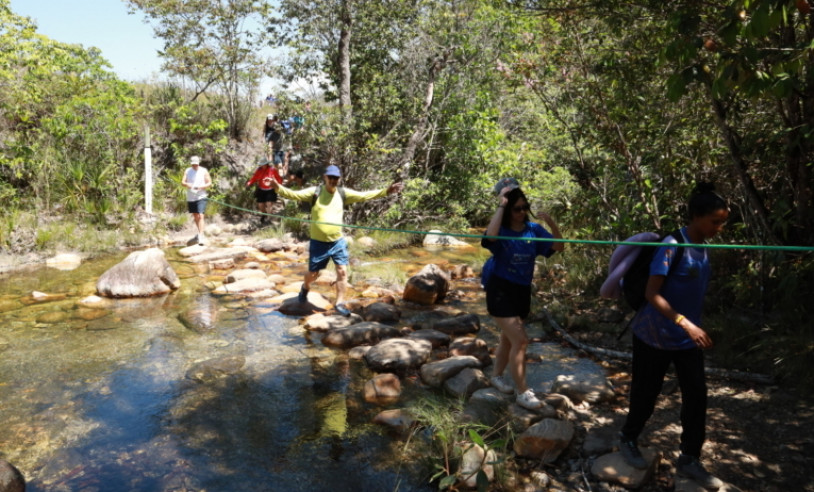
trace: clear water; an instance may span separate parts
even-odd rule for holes
[[[362,401],[363,385],[372,375],[362,362],[348,360],[345,353],[325,348],[317,337],[300,328],[297,319],[281,315],[266,303],[211,296],[204,286],[211,274],[176,258],[170,258],[183,283],[180,291],[161,298],[118,301],[113,309],[93,310],[79,307],[76,301],[94,293],[97,277],[124,258],[125,254],[90,261],[71,271],[40,268],[0,277],[0,456],[14,464],[26,475],[29,491],[281,491],[434,490],[428,483],[428,470],[409,467],[401,455],[404,444],[370,421],[382,408]],[[404,268],[404,259],[419,263],[472,255],[472,251],[429,254],[404,251],[388,258],[394,268]],[[218,376],[201,378],[199,368],[215,360],[230,368]],[[206,322],[207,329],[190,330],[179,319],[190,315]],[[470,306],[482,309],[475,282],[469,282]],[[35,303],[30,295],[35,291],[48,293],[52,300]],[[300,275],[297,266],[286,273]]]

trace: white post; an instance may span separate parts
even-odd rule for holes
[[[144,171],[145,189],[145,211],[148,215],[152,215],[153,193],[152,167],[151,162],[151,148],[149,127],[145,124],[145,134],[144,163],[145,167]]]

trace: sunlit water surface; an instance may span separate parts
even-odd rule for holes
[[[362,362],[349,360],[343,352],[331,350],[299,326],[298,319],[281,315],[265,302],[213,297],[204,286],[208,273],[166,251],[183,284],[179,291],[161,298],[119,301],[113,310],[80,309],[76,301],[94,293],[97,277],[124,258],[124,254],[89,261],[69,272],[43,267],[0,277],[0,456],[15,464],[28,479],[28,491],[163,491],[430,490],[426,468],[408,465],[400,457],[404,443],[370,421],[382,408],[363,402],[362,385],[372,376]],[[384,260],[399,268],[412,261],[412,270],[445,256],[452,262],[473,252],[400,251]],[[178,320],[187,312],[210,318],[212,328],[199,333],[186,327]],[[52,300],[34,303],[33,291],[48,293]],[[419,390],[406,381],[406,398]],[[469,308],[482,310],[480,299],[474,298]],[[295,265],[290,273],[300,275],[302,265]],[[476,282],[470,282],[466,288],[477,292]],[[362,259],[367,263],[383,260]]]

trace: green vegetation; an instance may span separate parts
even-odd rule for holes
[[[640,230],[669,229],[683,222],[683,203],[696,180],[712,180],[733,205],[723,242],[777,245],[813,245],[814,241],[814,36],[809,0],[730,0],[721,4],[638,2],[459,1],[393,0],[371,2],[281,0],[275,10],[262,0],[229,1],[230,10],[219,10],[220,3],[128,0],[131,9],[143,11],[164,43],[168,82],[134,85],[117,79],[97,49],[66,44],[39,34],[32,21],[12,13],[8,0],[0,2],[0,229],[0,250],[12,253],[68,247],[119,246],[136,240],[143,196],[141,159],[146,127],[151,131],[158,212],[184,215],[183,195],[178,184],[189,155],[200,154],[216,183],[212,198],[252,209],[252,199],[234,165],[241,145],[259,145],[260,123],[267,108],[256,108],[257,84],[267,66],[254,59],[257,47],[271,45],[285,50],[287,62],[273,65],[273,76],[289,82],[311,80],[323,91],[303,98],[281,88],[275,113],[304,116],[306,125],[293,142],[302,155],[307,179],[313,182],[329,159],[343,167],[345,186],[368,190],[403,179],[406,188],[401,195],[350,209],[349,223],[400,229],[466,231],[485,225],[494,207],[491,185],[508,174],[520,178],[536,209],[552,213],[570,239],[622,239]],[[721,351],[730,350],[732,365],[767,370],[800,382],[804,356],[813,346],[808,301],[814,294],[814,263],[811,252],[715,251],[716,280],[708,305]],[[610,249],[574,244],[562,260],[567,270],[562,284],[568,292],[596,293]],[[284,229],[304,236],[306,224],[286,219]],[[377,237],[383,248],[404,241]],[[306,216],[292,207],[285,214]]]

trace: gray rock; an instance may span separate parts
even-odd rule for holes
[[[358,315],[353,313],[349,316],[335,315],[326,315],[322,313],[318,313],[307,317],[304,321],[303,326],[307,331],[326,332],[335,329],[344,328],[362,322],[362,318]]]
[[[391,409],[382,411],[374,417],[373,422],[390,428],[399,433],[404,433],[410,430],[415,423],[415,420],[409,412],[403,409]]]
[[[474,357],[470,356],[456,356],[445,359],[428,363],[421,366],[420,373],[422,381],[431,387],[440,388],[447,379],[454,376],[464,369],[470,367],[480,368],[482,365],[480,361]]]
[[[371,344],[375,344],[382,340],[399,336],[400,332],[397,328],[377,322],[364,322],[345,327],[330,330],[325,336],[322,341],[327,346],[345,349],[360,345]]]
[[[272,252],[276,252],[280,251],[284,249],[284,243],[281,239],[277,238],[271,238],[259,241],[256,245],[257,249],[265,253]]]
[[[540,460],[544,463],[551,463],[556,460],[562,451],[568,447],[574,435],[574,427],[572,423],[565,421],[550,418],[546,418],[530,427],[515,440],[513,447],[518,456]]]
[[[488,345],[484,340],[470,337],[461,337],[453,340],[449,347],[449,352],[451,356],[461,356],[466,355],[476,357],[484,367],[491,365],[492,360]]]
[[[366,321],[372,321],[384,323],[396,323],[401,317],[401,311],[395,306],[388,303],[380,302],[375,302],[365,307],[362,312],[362,318]]]
[[[364,359],[370,369],[377,372],[392,372],[401,373],[418,368],[428,360],[432,350],[432,344],[425,340],[403,339],[404,338],[383,340],[365,354]]]
[[[480,369],[474,368],[465,368],[454,376],[446,380],[443,385],[444,389],[451,394],[457,397],[467,398],[478,390],[489,387],[489,383],[488,379]]]
[[[609,401],[615,397],[612,387],[606,378],[602,374],[590,373],[580,374],[558,375],[551,388],[551,392],[562,394],[577,402],[586,401],[590,403],[595,403]]]
[[[121,262],[111,268],[101,275],[97,282],[97,293],[102,296],[118,298],[135,297],[146,297],[166,294],[179,288],[181,284],[179,279],[167,260],[162,250],[154,247],[146,250],[133,252]]]
[[[479,423],[491,427],[496,425],[504,419],[506,411],[510,404],[513,400],[513,396],[504,394],[493,388],[490,387],[477,390],[471,396],[464,407],[462,416],[464,420]]]
[[[436,348],[449,345],[450,341],[450,337],[446,334],[433,329],[426,329],[413,332],[408,334],[406,338],[413,339],[421,339],[429,341],[432,344],[433,348]]]
[[[617,483],[629,489],[638,489],[650,480],[655,472],[657,464],[660,460],[660,454],[650,448],[640,447],[643,456],[649,465],[647,469],[641,470],[627,465],[619,452],[615,452],[601,456],[596,459],[591,467],[591,473],[599,480],[605,482]]]
[[[236,282],[240,280],[252,278],[255,279],[267,279],[266,273],[262,270],[258,269],[247,269],[241,269],[235,270],[231,272],[225,277],[224,282],[225,284],[232,283]]]
[[[26,487],[25,480],[21,472],[10,463],[0,458],[0,492],[24,492]]]
[[[216,295],[239,294],[243,294],[264,291],[270,291],[274,288],[274,284],[270,282],[264,277],[263,278],[249,277],[219,286],[211,292]]]
[[[477,333],[480,329],[480,320],[478,316],[474,314],[463,314],[435,322],[432,326],[432,329],[445,333],[451,336],[459,336]]]

